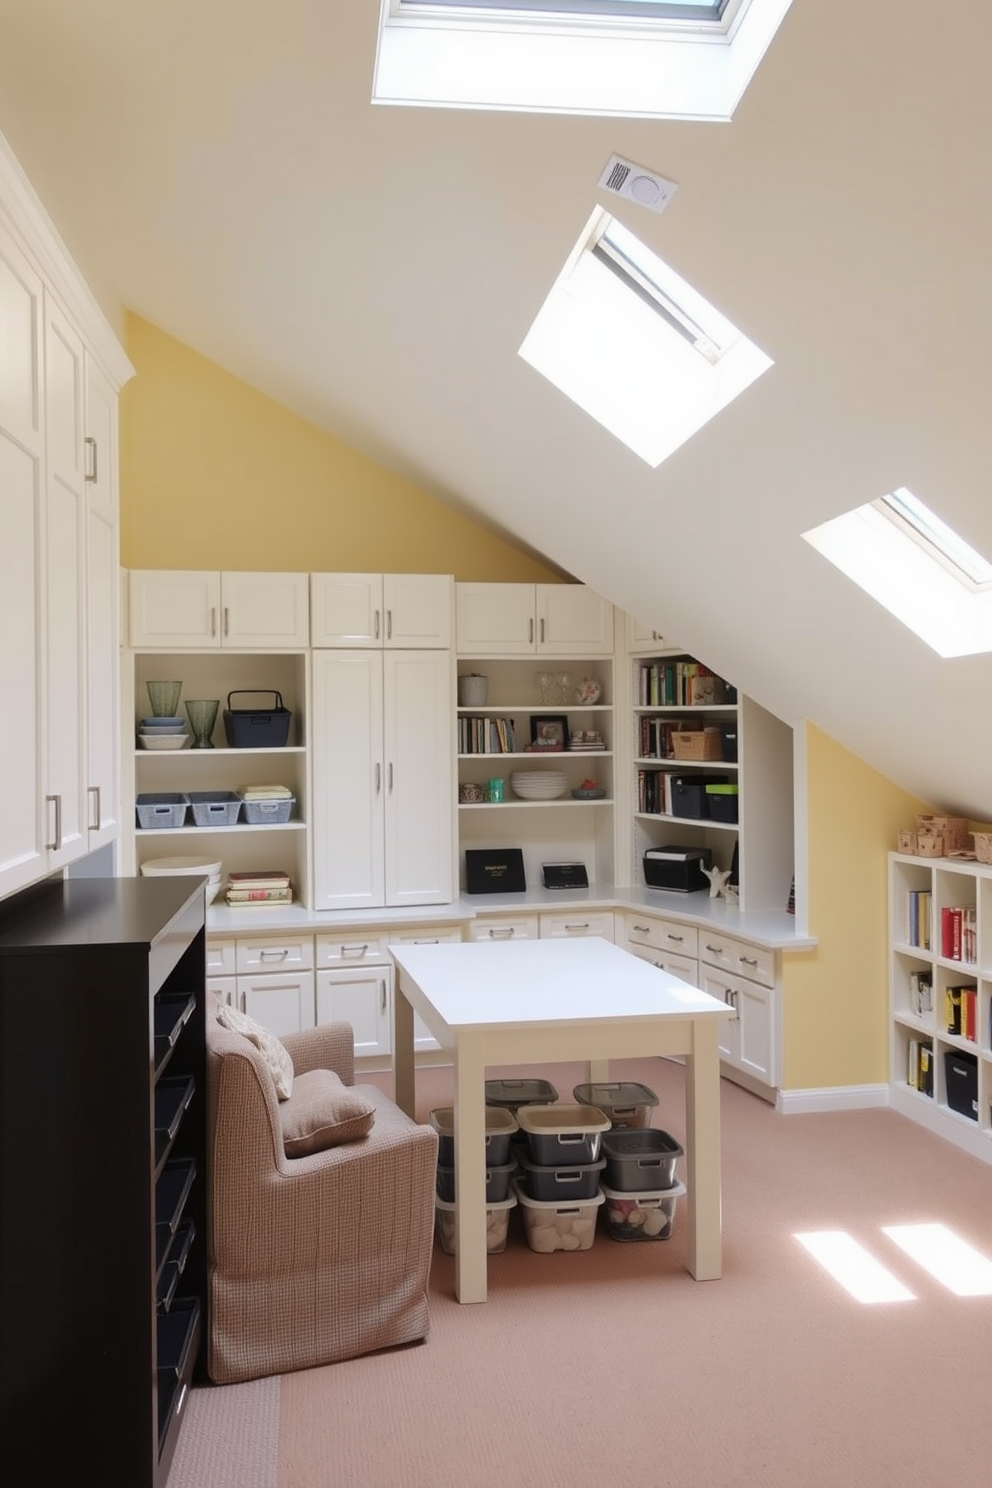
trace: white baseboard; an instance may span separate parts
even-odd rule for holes
[[[857,1110],[889,1106],[889,1084],[859,1086],[818,1088],[778,1091],[775,1109],[785,1114],[797,1114],[832,1111]]]

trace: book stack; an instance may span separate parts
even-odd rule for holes
[[[268,904],[286,905],[293,903],[293,891],[289,875],[281,870],[260,870],[230,873],[224,899],[228,905],[237,906],[245,905],[255,907]]]
[[[975,906],[946,906],[941,909],[941,954],[944,958],[974,963],[977,959],[977,930]]]

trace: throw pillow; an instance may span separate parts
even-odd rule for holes
[[[219,1002],[217,1017],[222,1026],[243,1035],[256,1045],[272,1075],[279,1101],[287,1100],[292,1095],[294,1080],[294,1066],[289,1052],[277,1037],[269,1030],[244,1013],[224,1002]]]
[[[376,1107],[369,1101],[344,1084],[334,1071],[319,1069],[300,1074],[295,1078],[292,1099],[279,1108],[286,1156],[292,1158],[313,1154],[367,1135],[374,1123]]]

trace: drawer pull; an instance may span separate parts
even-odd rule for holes
[[[284,960],[288,957],[290,953],[288,949],[284,947],[282,948],[264,948],[260,950],[259,957],[260,961],[271,960]]]
[[[350,957],[359,958],[365,955],[369,949],[369,943],[364,944],[342,945],[341,950],[342,958]]]
[[[387,1010],[387,986],[385,976],[381,980],[381,1011],[384,1015]]]
[[[635,924],[631,926],[635,932],[643,934],[649,933],[649,927],[641,925]]]
[[[567,932],[586,930],[589,929],[589,922],[582,922],[580,923],[566,923],[564,927]]]
[[[677,943],[682,943],[684,940],[684,936],[675,934],[671,932],[666,932],[666,937],[671,940]]]
[[[757,968],[758,964],[758,960],[755,958],[749,958],[742,955],[739,958],[740,964],[751,967]]]
[[[516,930],[512,927],[491,927],[488,931],[489,938],[494,939],[513,939]]]
[[[715,954],[723,954],[723,947],[719,945],[715,945],[708,943],[706,943],[705,949]]]

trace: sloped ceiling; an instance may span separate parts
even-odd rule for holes
[[[902,0],[796,0],[730,124],[709,124],[379,107],[370,103],[379,0],[179,0],[157,7],[135,0],[0,0],[0,128],[107,311],[120,303],[352,445],[537,551],[698,653],[786,721],[809,718],[898,784],[944,808],[992,819],[992,662],[986,657],[942,661],[820,558],[800,538],[801,531],[901,484],[908,485],[985,554],[992,555],[992,354],[989,13],[982,0],[960,0],[951,10]],[[663,217],[629,204],[618,214],[774,358],[774,368],[656,471],[645,466],[521,361],[516,350],[595,203],[599,172],[614,151],[677,181],[680,189]]]

